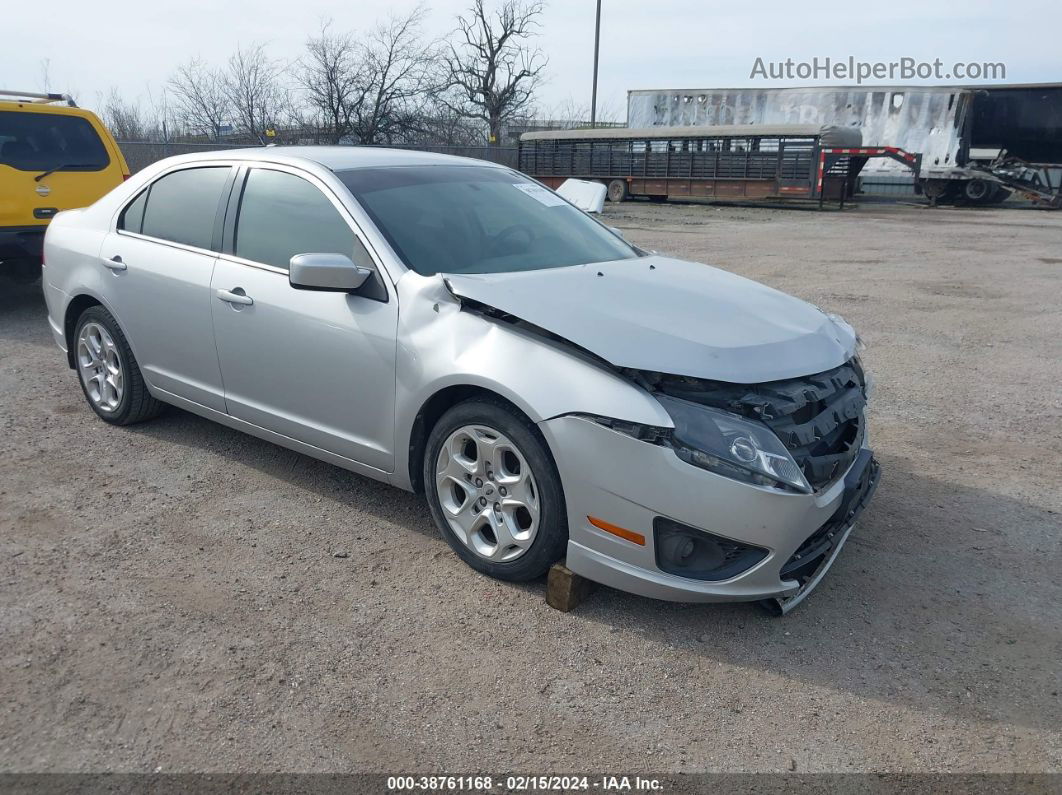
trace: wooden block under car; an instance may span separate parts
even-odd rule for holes
[[[587,598],[597,588],[597,583],[577,575],[569,569],[560,561],[551,567],[548,574],[546,600],[551,607],[564,612],[571,611]]]

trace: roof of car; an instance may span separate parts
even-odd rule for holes
[[[413,150],[384,148],[373,146],[336,145],[332,146],[275,146],[257,147],[211,152],[211,156],[222,155],[236,159],[273,161],[274,162],[311,160],[333,171],[340,171],[359,168],[428,165],[465,165],[496,166],[497,164],[473,158]]]

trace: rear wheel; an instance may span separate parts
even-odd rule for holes
[[[974,179],[965,183],[963,187],[963,197],[967,203],[974,204],[986,204],[990,202],[995,193],[995,184],[986,180],[978,179]]]
[[[996,191],[988,201],[989,204],[1000,204],[1006,201],[1011,196],[1012,192],[1011,190],[1001,185],[995,185]]]
[[[112,315],[100,305],[87,308],[78,319],[74,337],[76,367],[84,394],[93,411],[106,422],[117,425],[127,425],[153,418],[159,414],[164,406],[149,394],[136,361],[125,337]]]
[[[954,198],[955,192],[955,185],[954,181],[941,179],[927,179],[922,182],[922,186],[923,194],[933,203],[944,201]]]
[[[433,519],[452,548],[471,567],[490,576],[507,581],[523,581],[539,577],[564,555],[568,535],[563,492],[555,465],[534,424],[505,403],[476,398],[453,407],[441,417],[429,436],[424,462],[425,489]]]
[[[628,186],[626,180],[614,179],[607,184],[607,197],[610,202],[623,202],[628,196]]]

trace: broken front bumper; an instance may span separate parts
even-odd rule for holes
[[[658,599],[693,602],[780,600],[775,608],[786,612],[812,590],[832,563],[877,484],[879,467],[868,449],[863,449],[844,476],[815,494],[796,494],[742,483],[682,462],[670,448],[642,442],[586,419],[568,415],[539,424],[553,452],[564,488],[569,524],[567,567],[580,575],[615,588]],[[749,568],[725,580],[709,581],[666,573],[657,564],[653,521],[661,517],[728,539],[765,549],[768,554]],[[638,534],[645,540],[643,544],[612,534],[591,523],[589,516]]]

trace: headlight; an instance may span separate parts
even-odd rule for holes
[[[677,456],[688,463],[731,478],[758,485],[780,487],[805,493],[812,491],[800,468],[775,434],[763,424],[723,411],[672,397],[655,395],[675,424],[671,442]]]

